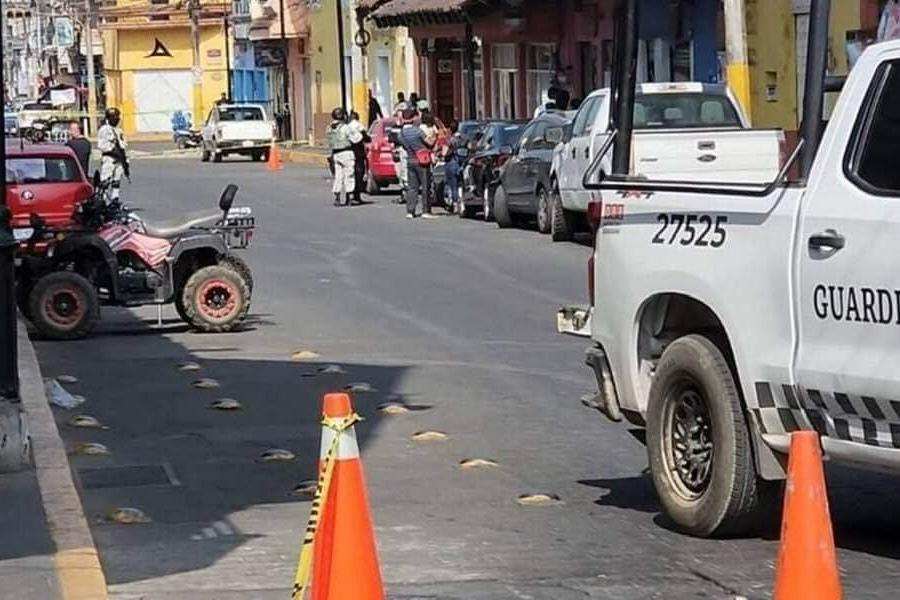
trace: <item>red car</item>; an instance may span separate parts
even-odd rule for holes
[[[40,214],[48,226],[66,226],[71,224],[76,206],[91,197],[93,189],[72,150],[64,146],[44,144],[30,144],[23,146],[8,144],[6,148],[5,175],[6,188],[5,200],[12,213],[12,227],[28,228],[32,213]]]
[[[393,144],[389,141],[386,129],[395,126],[395,121],[389,117],[374,121],[369,130],[369,135],[371,139],[366,148],[367,154],[367,193],[372,194],[377,193],[381,188],[398,183],[396,167],[393,157]]]

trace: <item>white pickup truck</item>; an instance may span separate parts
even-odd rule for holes
[[[783,158],[784,134],[777,130],[749,130],[747,121],[734,97],[725,86],[692,82],[646,83],[639,86],[635,103],[632,154],[632,175],[672,180],[718,180],[756,183],[770,181],[777,175]],[[564,129],[554,153],[551,169],[552,198],[551,231],[554,241],[568,241],[578,229],[584,229],[584,214],[592,194],[581,185],[585,171],[609,138],[611,96],[609,88],[593,91],[585,100],[570,125]],[[604,165],[605,172],[609,173],[608,156]]]
[[[252,104],[221,104],[213,107],[201,131],[202,140],[201,159],[205,163],[212,158],[214,162],[220,162],[227,154],[239,154],[252,157],[256,161],[267,160],[270,148],[275,138],[275,123],[267,119],[263,106]]]
[[[849,75],[804,180],[786,184],[782,174],[768,185],[662,182],[627,176],[608,177],[598,184],[602,200],[590,204],[588,215],[597,230],[590,268],[592,307],[564,307],[557,316],[560,332],[591,336],[588,358],[600,391],[590,403],[616,421],[623,417],[645,428],[651,476],[665,512],[683,530],[702,536],[751,531],[763,500],[773,491],[772,481],[781,478],[790,432],[801,429],[819,432],[824,453],[832,460],[864,467],[900,472],[900,243],[900,40],[869,46]]]

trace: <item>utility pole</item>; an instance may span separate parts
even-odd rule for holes
[[[474,40],[473,27],[470,19],[467,18],[465,26],[464,56],[466,72],[465,74],[467,95],[466,99],[468,119],[477,119],[477,106],[475,68],[474,57],[476,49],[476,44]]]
[[[199,123],[203,121],[202,91],[203,72],[201,64],[200,49],[200,28],[199,23],[201,7],[200,0],[189,0],[189,12],[191,24],[192,64],[192,74],[193,78],[192,93],[192,97],[193,115],[192,122]]]
[[[351,50],[352,82],[352,108],[360,115],[360,122],[364,124],[368,123],[368,80],[367,47],[371,37],[362,26],[362,20],[359,16],[357,3],[355,0],[351,5],[351,26],[353,43]]]
[[[724,0],[724,13],[726,44],[726,82],[737,98],[747,118],[751,120],[751,102],[749,66],[748,61],[745,4],[744,0]]]
[[[94,134],[96,129],[97,119],[97,106],[95,65],[94,60],[93,43],[94,14],[92,0],[85,0],[85,7],[86,13],[84,21],[85,25],[86,65],[87,72],[88,100],[87,108],[88,118],[88,126],[86,134]]]
[[[286,35],[286,27],[285,23],[286,17],[285,0],[280,0],[279,4],[280,26],[280,32],[282,56],[282,99],[283,103],[282,112],[282,140],[290,140],[292,137],[290,101],[290,85],[288,63],[288,47]]]
[[[17,245],[11,229],[11,212],[4,200],[0,200],[0,348],[0,400],[14,400],[18,398],[17,323],[15,297],[14,255]]]
[[[336,8],[339,64],[340,84],[341,95],[340,104],[346,111],[349,107],[347,105],[347,76],[344,57],[345,48],[344,29],[344,20],[342,6],[344,0],[335,0]]]
[[[227,97],[230,103],[233,101],[232,94],[232,75],[229,32],[229,17],[227,13],[223,17],[224,35],[225,55],[227,82]]]

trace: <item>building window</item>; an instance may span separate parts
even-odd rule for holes
[[[492,60],[493,116],[502,119],[511,119],[515,116],[517,70],[516,49],[515,44],[497,44],[491,46]]]
[[[528,46],[528,70],[527,74],[528,98],[527,114],[531,114],[539,106],[549,102],[548,92],[550,88],[554,73],[555,61],[554,57],[555,51],[555,44],[533,44]]]
[[[468,101],[468,73],[465,58],[465,53],[462,53],[462,98],[464,110],[463,111],[467,118],[480,120],[485,118],[484,94],[484,84],[481,46],[476,46],[475,54],[473,58],[475,75],[475,85],[476,115],[469,114]]]

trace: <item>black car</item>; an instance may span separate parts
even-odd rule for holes
[[[486,221],[494,219],[493,194],[496,187],[499,168],[510,156],[527,123],[526,121],[491,121],[486,127],[481,138],[477,143],[463,171],[463,192],[460,216],[464,218],[471,218],[481,209]]]
[[[513,226],[517,221],[536,218],[538,229],[541,233],[550,233],[550,172],[553,153],[556,143],[547,139],[546,133],[548,129],[564,127],[573,114],[560,111],[548,111],[535,119],[525,128],[513,150],[512,155],[502,166],[499,176],[499,185],[495,191],[493,204],[495,218],[499,226],[503,228]]]

